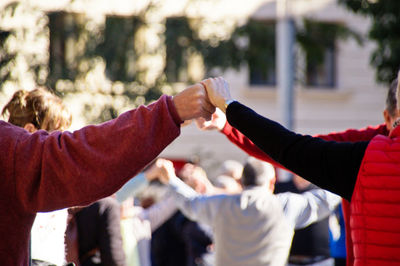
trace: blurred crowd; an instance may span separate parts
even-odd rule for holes
[[[176,266],[215,265],[214,227],[212,223],[201,222],[202,218],[194,218],[186,214],[185,209],[180,209],[178,202],[168,185],[159,180],[161,173],[148,173],[155,170],[150,166],[148,170],[140,174],[126,184],[122,189],[112,196],[100,200],[86,207],[68,209],[68,224],[66,232],[66,260],[81,265]],[[342,219],[338,214],[341,210],[339,202],[335,198],[331,214],[309,226],[295,231],[289,255],[279,254],[284,260],[288,260],[289,265],[345,265],[344,229]],[[226,160],[221,164],[216,176],[209,177],[204,169],[196,162],[187,162],[183,164],[179,161],[174,164],[172,159],[176,176],[199,195],[205,196],[226,195],[239,195],[248,188],[242,183],[243,163],[233,160]],[[274,193],[292,192],[299,194],[317,188],[297,175],[289,181],[281,182],[276,177],[274,168],[268,163],[250,157],[245,164],[247,171],[261,175],[269,171],[268,186],[261,184],[266,195],[269,187],[275,188]],[[33,252],[34,264],[40,265],[41,257],[37,257]],[[225,215],[221,209],[219,215]],[[158,160],[152,164],[157,164]]]

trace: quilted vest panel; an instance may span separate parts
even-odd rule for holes
[[[351,202],[350,213],[350,224],[351,236],[353,244],[354,262],[354,266],[367,265],[400,265],[400,137],[399,139],[400,128],[396,128],[391,138],[379,135],[372,139],[367,148],[359,171]]]

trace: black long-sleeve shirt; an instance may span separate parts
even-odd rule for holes
[[[356,142],[341,142],[327,141],[306,135],[297,134],[285,128],[278,123],[264,117],[238,102],[232,102],[228,107],[226,111],[227,119],[229,123],[240,131],[262,150],[275,160],[291,171],[308,180],[318,186],[333,192],[350,201],[352,196],[358,173],[365,151],[369,143],[368,141]]]

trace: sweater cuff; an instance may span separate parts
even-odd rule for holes
[[[171,96],[165,96],[166,98],[168,108],[176,124],[179,125],[183,123],[185,121],[182,121],[178,114],[178,113],[172,99],[174,98]]]
[[[227,124],[229,123],[230,127],[232,127],[231,122],[233,121],[230,122],[232,114],[234,117],[235,110],[236,112],[238,108],[240,110],[241,107],[243,107],[243,105],[237,101],[235,101],[228,105],[228,106],[226,110],[226,116],[227,120],[226,124]],[[232,131],[232,128],[230,128],[231,129]]]
[[[227,136],[231,134],[232,132],[232,127],[228,122],[227,120],[223,128],[220,132]]]

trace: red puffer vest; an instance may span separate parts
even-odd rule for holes
[[[350,211],[350,224],[351,236],[353,244],[354,266],[367,265],[375,266],[396,265],[400,265],[400,127],[396,127],[389,137],[379,135],[372,139],[367,148],[359,171],[351,202]]]

